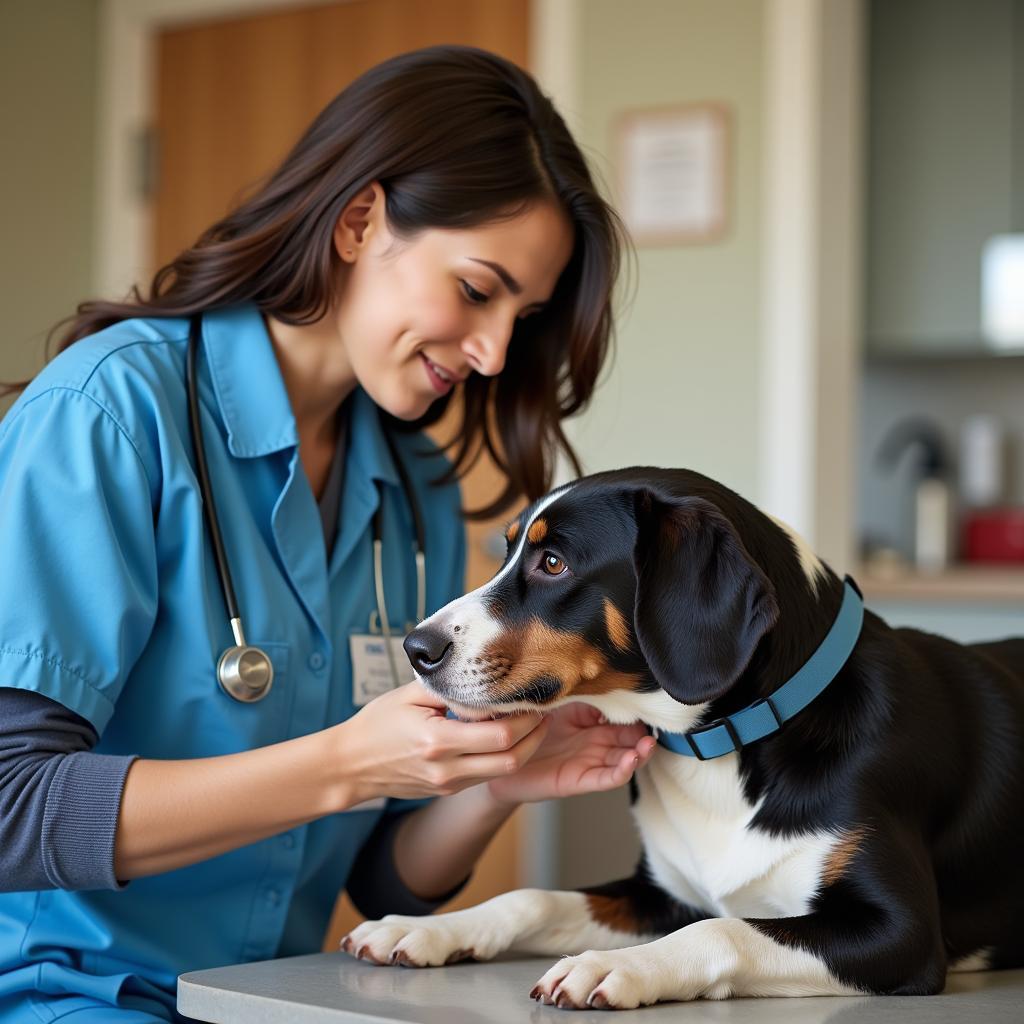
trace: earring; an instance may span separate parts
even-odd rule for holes
[[[353,250],[349,249],[348,249],[344,251],[344,257],[347,259],[352,257],[353,255]]]

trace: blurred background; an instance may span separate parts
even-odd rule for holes
[[[190,242],[283,155],[314,114],[352,78],[392,54],[443,41],[495,49],[533,72],[579,139],[605,192],[635,230],[635,261],[621,288],[616,355],[590,408],[570,425],[570,435],[587,472],[637,463],[691,467],[719,479],[794,527],[838,571],[856,575],[871,607],[893,624],[920,626],[964,641],[1024,633],[1024,0],[324,0],[0,0],[0,108],[5,142],[0,171],[0,294],[7,321],[0,338],[0,379],[31,376],[43,365],[45,333],[87,296],[119,297]],[[497,837],[459,906],[522,884],[568,887],[629,875],[638,850],[624,792],[523,809]],[[495,523],[473,527],[469,587],[492,574]],[[494,469],[481,465],[465,485],[469,505],[495,486]],[[342,899],[327,945],[355,913]]]

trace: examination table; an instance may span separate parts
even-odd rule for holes
[[[251,963],[184,974],[179,980],[178,1009],[184,1015],[217,1024],[383,1024],[391,1022],[433,1024],[508,1024],[554,1022],[561,1024],[653,1024],[699,1022],[758,1022],[762,1024],[897,1024],[1022,1024],[1024,1020],[1024,970],[952,974],[942,995],[923,997],[823,997],[741,999],[662,1004],[630,1011],[575,1011],[537,1004],[527,994],[557,958],[501,958],[488,963],[462,963],[440,968],[377,967],[336,952]]]

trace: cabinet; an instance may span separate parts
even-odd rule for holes
[[[866,285],[866,331],[868,356],[934,356],[985,354],[981,333],[981,262],[983,246],[991,235],[1024,229],[1020,178],[1024,170],[1024,46],[1024,0],[873,0],[870,6],[869,48]]]

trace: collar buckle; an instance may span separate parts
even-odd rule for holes
[[[702,752],[694,737],[710,731],[720,726],[725,729],[733,745],[733,750],[724,752],[739,752],[745,745],[740,737],[733,721],[729,716],[723,716],[694,730],[682,734],[692,752],[701,761],[708,759]],[[776,732],[784,723],[784,719],[775,705],[770,695],[757,701],[746,710],[751,711],[761,705],[767,705],[776,723]]]
[[[743,747],[743,743],[739,736],[734,724],[728,716],[723,716],[697,729],[684,734],[687,742],[691,749],[699,760],[707,760],[700,750],[693,737],[707,732],[720,726],[725,729],[733,745],[733,752],[737,752]]]

